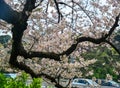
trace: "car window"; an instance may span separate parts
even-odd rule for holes
[[[83,83],[83,80],[78,80],[78,83]]]
[[[8,78],[15,78],[17,75],[18,74],[12,73],[5,73],[4,75]]]
[[[113,81],[108,81],[113,84],[117,84],[117,83]]]
[[[78,80],[78,84],[79,83],[87,84],[88,82],[85,80]]]
[[[108,82],[105,82],[101,85],[106,86],[112,86],[112,83]]]
[[[78,82],[78,80],[74,80],[74,82]]]
[[[11,78],[12,77],[8,74],[4,74],[7,78]]]
[[[112,83],[108,82],[107,83],[108,86],[112,86]]]

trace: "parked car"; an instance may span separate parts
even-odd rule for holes
[[[87,88],[94,87],[92,88],[97,88],[99,85],[95,82],[90,79],[77,78],[75,79],[74,79],[71,85],[73,86],[71,87],[73,87],[77,88],[75,87],[79,88],[83,87]]]
[[[112,80],[109,80],[108,83],[112,84],[113,88],[114,87],[120,88],[119,84],[116,82]]]
[[[14,78],[18,75],[15,73],[4,73],[4,75],[8,78]]]
[[[119,84],[116,82],[112,80],[110,80],[98,79],[101,80],[101,83],[98,83],[98,80],[96,80],[96,83],[100,84],[102,86],[106,86],[111,87],[120,88]]]

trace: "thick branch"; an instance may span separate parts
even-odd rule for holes
[[[44,58],[49,58],[57,60],[55,61],[60,61],[60,54],[58,54],[51,52],[38,52],[32,51],[28,52],[24,51],[25,52],[21,51],[20,55],[24,57],[25,58],[31,58],[35,57]]]
[[[111,42],[106,40],[105,42],[115,49],[120,56],[120,50],[117,49]]]
[[[36,8],[35,5],[36,0],[26,0],[26,5],[25,3],[23,11],[27,11],[32,12],[32,10]]]
[[[96,38],[86,37],[81,37],[77,39],[76,38],[76,43],[71,45],[71,47],[67,49],[67,50],[60,54],[63,55],[67,55],[67,56],[71,54],[77,47],[78,44],[86,41],[91,42],[95,44],[99,44],[105,42],[105,38],[101,37],[103,38],[94,39]]]
[[[67,88],[65,87],[64,87],[57,82],[56,80],[57,79],[44,73],[41,73],[40,76],[44,77],[50,80],[52,80],[50,81],[55,83],[55,87],[60,88]]]
[[[20,16],[20,17],[17,23],[13,24],[14,25],[12,29],[13,35],[13,37],[12,50],[9,63],[14,66],[20,68],[20,64],[21,65],[23,65],[17,62],[17,56],[21,53],[19,52],[24,51],[24,48],[22,47],[22,43],[21,43],[24,30],[26,30],[27,26],[27,21],[30,15],[31,14],[27,15],[26,12],[27,11],[31,11],[31,13],[34,8],[34,7],[35,6],[30,4],[35,4],[35,0],[27,0],[23,10],[20,14],[19,12]],[[15,21],[13,18],[12,21]],[[20,69],[23,69],[24,71],[24,66],[23,68]],[[26,70],[30,72],[32,71]]]
[[[120,14],[119,12],[119,15],[116,17],[114,25],[113,25],[108,34],[106,37],[111,36],[111,35],[117,26],[120,26],[118,25]]]
[[[41,58],[49,58],[53,59],[57,61],[60,61],[60,56],[64,55],[69,56],[73,51],[74,53],[74,51],[77,47],[78,44],[86,41],[96,44],[107,43],[110,45],[119,53],[119,49],[118,51],[116,47],[115,49],[115,46],[114,46],[108,42],[106,42],[108,37],[111,35],[111,31],[114,32],[111,30],[115,30],[115,29],[118,25],[119,14],[116,18],[115,22],[111,29],[110,28],[110,32],[109,33],[105,35],[100,38],[96,38],[86,37],[81,37],[76,39],[76,43],[72,44],[70,48],[69,48],[65,51],[61,52],[63,53],[58,54],[51,52],[37,52],[33,51],[29,52],[24,51],[26,52],[21,52],[20,55],[26,58],[40,57]]]
[[[119,21],[120,14],[116,17],[115,21],[114,25],[113,25],[108,34],[106,34],[100,38],[95,39],[97,38],[85,37],[81,37],[76,39],[76,43],[71,45],[71,47],[67,49],[67,50],[60,54],[63,55],[67,55],[67,56],[73,52],[77,47],[78,44],[82,42],[89,41],[87,42],[91,42],[95,44],[99,44],[105,42],[109,44],[109,42],[106,42],[107,38],[110,36],[111,36],[112,33],[118,25],[118,21]],[[117,49],[117,48],[113,47],[113,46],[111,47],[115,48],[115,51],[116,49],[118,53],[119,53]],[[111,44],[110,43],[110,45],[111,45]]]

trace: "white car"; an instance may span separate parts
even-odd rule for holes
[[[98,79],[101,80],[101,84],[99,84],[103,87],[109,87],[116,88],[120,88],[120,87],[118,83],[112,80]],[[98,80],[96,80],[96,83],[98,83]]]
[[[120,88],[119,84],[116,82],[112,80],[107,81],[112,84],[113,87]]]
[[[93,81],[90,79],[77,78],[75,79],[74,79],[71,85],[73,86],[71,87],[80,88],[85,88],[83,87],[88,88],[92,88],[90,87],[94,88],[98,88],[99,85],[94,81]]]
[[[17,77],[17,73],[4,73],[4,75],[8,78],[13,78],[13,79]]]

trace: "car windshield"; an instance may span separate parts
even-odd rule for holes
[[[4,75],[9,78],[9,77],[14,78],[18,75],[14,73],[5,73]]]
[[[117,84],[117,83],[111,80],[112,81],[108,81],[111,82],[113,84]]]
[[[81,83],[86,84],[88,82],[85,80],[78,80],[78,83]]]

